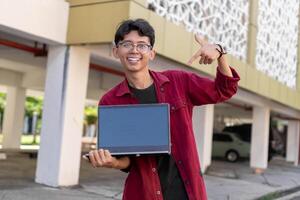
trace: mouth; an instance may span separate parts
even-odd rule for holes
[[[135,64],[139,62],[142,58],[141,57],[133,56],[128,56],[127,59],[128,62],[132,64]]]

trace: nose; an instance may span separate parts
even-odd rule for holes
[[[135,52],[133,53],[139,52],[137,49],[137,45],[135,43],[130,50],[130,52]]]

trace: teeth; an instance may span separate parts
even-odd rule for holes
[[[140,60],[140,58],[128,58],[129,61],[136,61]]]

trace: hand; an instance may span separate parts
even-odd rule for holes
[[[92,166],[96,168],[97,167],[116,168],[117,168],[118,164],[118,159],[112,156],[108,150],[98,149],[100,150],[94,150],[89,152],[88,157],[89,161],[91,162]]]
[[[204,38],[204,37],[199,35],[195,35],[195,39],[198,44],[200,44],[201,48],[192,56],[188,62],[189,65],[191,65],[194,61],[200,57],[199,64],[210,64],[220,56],[220,53],[215,49],[218,48],[217,45],[208,43]]]

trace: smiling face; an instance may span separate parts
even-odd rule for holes
[[[137,31],[132,31],[125,35],[123,40],[117,44],[117,46],[113,48],[113,53],[116,58],[120,59],[121,62],[124,67],[126,72],[132,72],[130,73],[142,71],[148,72],[148,65],[149,61],[154,59],[155,55],[155,51],[150,48],[146,52],[142,52],[138,50],[140,48],[136,45],[143,44],[145,44],[150,46],[150,42],[148,37],[146,36],[140,36]],[[127,42],[132,44],[135,46],[132,48],[128,48]],[[123,44],[125,45],[120,45]]]

